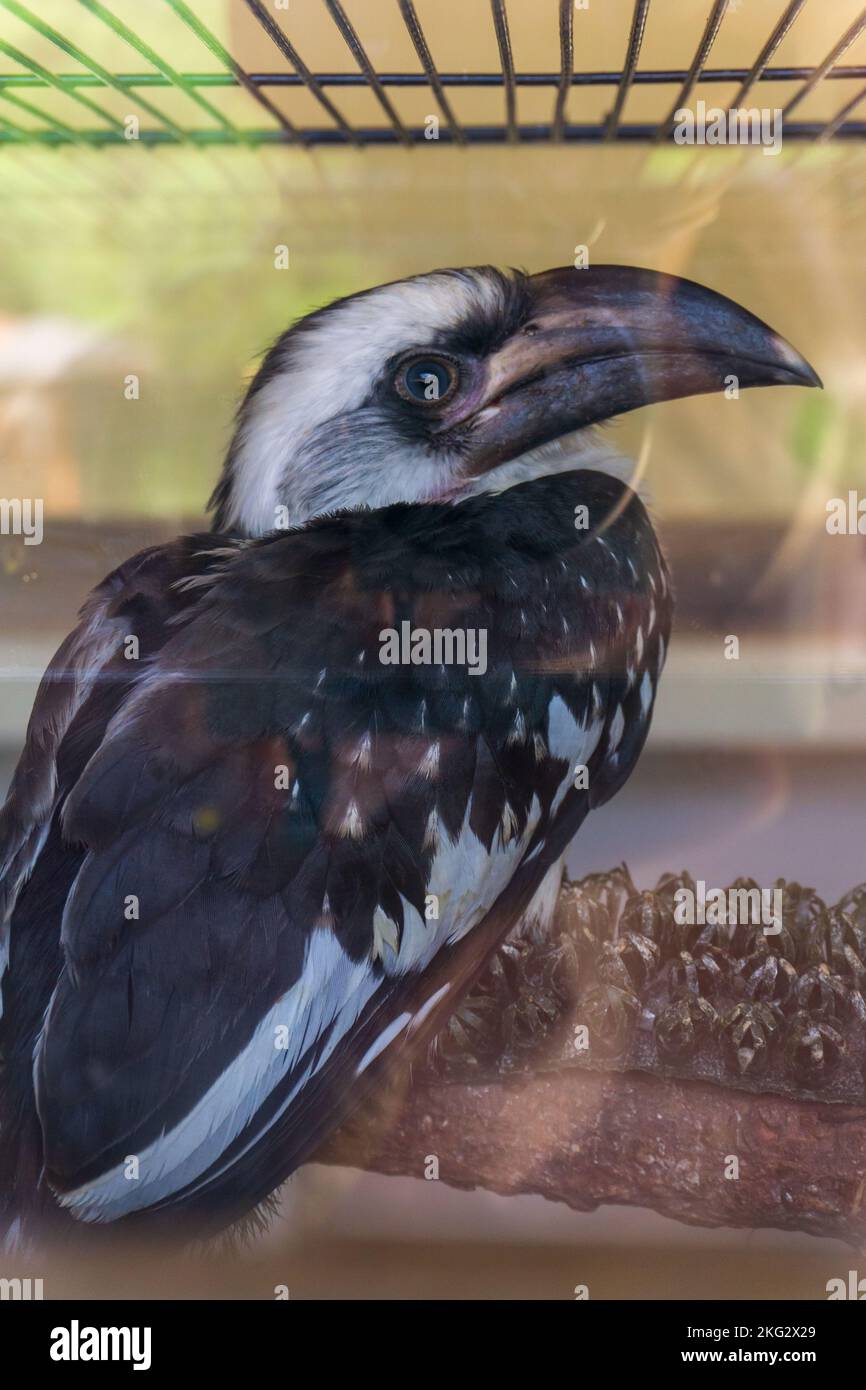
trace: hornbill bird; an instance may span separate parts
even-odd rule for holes
[[[441,1028],[500,940],[522,920],[542,931],[555,903],[565,852],[589,810],[609,800],[630,776],[646,737],[671,625],[670,578],[646,510],[590,427],[645,404],[740,385],[820,385],[810,365],[767,325],[724,296],[678,277],[630,267],[600,266],[528,274],[487,267],[436,271],[348,296],[302,319],[272,346],[247,392],[214,498],[215,529],[134,555],[97,586],[43,679],[0,823],[3,938],[0,1218],[12,1240],[31,1229],[177,1226],[212,1234],[251,1213],[345,1119],[386,1065]],[[402,661],[382,659],[395,634]]]

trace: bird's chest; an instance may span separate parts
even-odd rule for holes
[[[442,940],[455,940],[482,918],[520,866],[542,847],[555,823],[564,834],[564,817],[579,825],[574,793],[586,809],[607,799],[628,776],[645,738],[667,638],[669,607],[666,573],[645,512],[633,494],[606,525],[583,537],[571,525],[571,493],[563,486],[535,525],[537,544],[524,543],[511,516],[504,540],[490,523],[456,546],[451,523],[450,555],[417,562],[411,583],[400,578],[381,603],[371,604],[367,588],[358,597],[358,625],[373,608],[386,614],[387,627],[371,622],[357,673],[321,690],[343,699],[342,707],[329,698],[325,713],[339,745],[329,792],[338,851],[346,856],[352,884],[360,871],[372,880],[379,903],[376,954],[386,970],[421,966]],[[388,946],[396,920],[401,945],[395,960]]]

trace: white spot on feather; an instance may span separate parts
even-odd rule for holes
[[[440,763],[440,745],[438,741],[430,744],[424,756],[418,766],[418,773],[425,778],[432,780],[438,776]]]
[[[641,711],[644,716],[648,713],[653,699],[653,684],[648,670],[644,674],[640,689],[641,705]]]
[[[338,834],[344,838],[361,839],[365,832],[364,821],[356,801],[352,799],[349,803],[344,817],[338,828]]]
[[[625,728],[625,719],[622,705],[618,705],[610,726],[608,745],[608,755],[614,753],[620,744]]]
[[[356,767],[362,771],[368,771],[371,765],[372,739],[369,731],[362,736],[355,749],[351,760]]]
[[[441,828],[438,812],[434,809],[429,815],[425,831],[422,848],[437,851],[439,847]]]
[[[357,1065],[355,1072],[356,1076],[362,1073],[376,1057],[380,1055],[385,1049],[407,1026],[414,1016],[409,1012],[403,1012],[382,1031],[365,1053]]]
[[[510,843],[517,833],[517,821],[515,813],[510,804],[506,801],[504,805],[500,821],[499,831],[502,844],[506,845]]]
[[[432,994],[429,998],[414,1015],[410,1031],[414,1034],[438,1002],[450,991],[451,987],[450,983],[447,983]]]
[[[522,710],[518,710],[506,740],[507,744],[511,746],[524,743],[527,737],[527,732],[525,716]]]
[[[396,958],[399,949],[399,931],[397,925],[380,906],[376,907],[373,918],[373,941],[371,951],[371,958],[384,960],[386,946]]]
[[[550,703],[548,711],[548,743],[551,754],[554,758],[561,759],[571,763],[584,744],[586,731],[583,725],[574,718],[561,696],[556,695]]]

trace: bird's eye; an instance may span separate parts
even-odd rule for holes
[[[395,385],[398,392],[404,399],[423,405],[440,403],[452,395],[458,385],[458,373],[456,365],[445,357],[419,356],[405,361],[400,365],[395,377]]]

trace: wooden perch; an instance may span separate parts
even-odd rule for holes
[[[845,1239],[866,1247],[866,1114],[856,1108],[748,1094],[701,1083],[678,1082],[639,1074],[596,1073],[573,1070],[482,1085],[449,1085],[433,1080],[412,1086],[402,1103],[387,1111],[365,1112],[320,1153],[319,1160],[394,1175],[425,1176],[431,1155],[438,1159],[438,1178],[455,1187],[482,1187],[502,1195],[537,1194],[586,1212],[607,1202],[643,1206],[682,1221],[705,1226],[778,1227]],[[731,1154],[739,1160],[739,1178],[725,1178]]]
[[[537,1194],[587,1212],[606,1202],[642,1206],[693,1225],[784,1228],[837,1237],[866,1248],[866,1103],[862,1097],[864,1033],[858,973],[863,892],[857,889],[830,910],[809,890],[785,884],[785,931],[775,938],[730,925],[672,930],[671,884],[691,881],[667,876],[652,894],[637,894],[625,870],[564,887],[554,934],[544,942],[508,943],[435,1045],[424,1068],[376,1097],[317,1156],[322,1161],[512,1194]],[[638,918],[657,950],[651,960],[633,939]],[[627,988],[622,963],[631,973],[634,1001],[626,1008],[609,996]],[[589,1047],[575,1051],[574,1041],[583,1020],[589,1020]],[[699,964],[709,950],[713,973]],[[790,957],[794,970],[786,973],[779,964]]]

